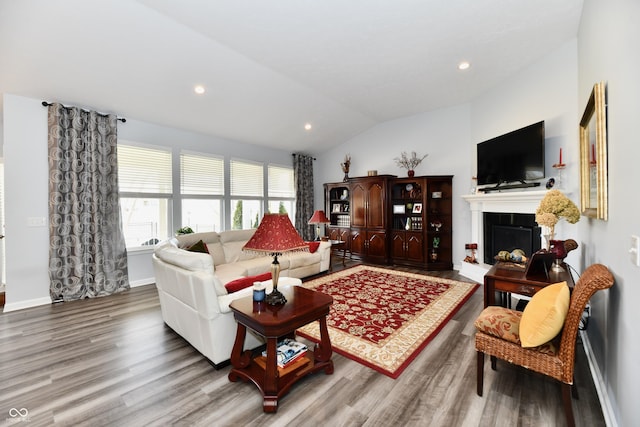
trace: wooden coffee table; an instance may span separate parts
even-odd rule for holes
[[[274,306],[262,302],[258,303],[248,297],[233,301],[230,305],[237,323],[237,333],[231,356],[232,368],[228,377],[230,381],[235,382],[240,378],[254,383],[263,395],[263,412],[276,412],[279,398],[286,394],[292,385],[305,376],[323,369],[327,375],[333,373],[332,349],[326,323],[326,319],[333,301],[332,296],[297,286],[282,290],[287,299],[287,304]],[[276,362],[276,350],[278,339],[287,336],[293,336],[295,330],[315,320],[319,320],[321,342],[307,352],[308,363],[298,369],[279,375]],[[266,338],[267,350],[265,369],[255,361],[251,350],[243,351],[247,327]]]

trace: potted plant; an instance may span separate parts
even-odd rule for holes
[[[550,190],[541,201],[536,211],[535,219],[538,224],[548,228],[549,234],[545,236],[547,240],[547,250],[554,253],[557,256],[553,266],[553,271],[562,271],[563,267],[561,265],[562,261],[569,251],[574,250],[578,246],[574,239],[565,240],[555,240],[555,226],[561,218],[565,218],[569,223],[573,224],[579,221],[580,217],[580,212],[577,207],[568,197],[558,190]]]
[[[176,231],[176,235],[182,235],[195,233],[194,232],[192,228],[188,226],[183,226],[185,227],[182,227],[177,230]]]

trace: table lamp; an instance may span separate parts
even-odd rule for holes
[[[242,250],[268,253],[274,257],[271,268],[273,287],[273,291],[266,296],[265,300],[267,304],[276,305],[285,304],[287,300],[283,294],[277,290],[277,286],[280,270],[280,265],[277,258],[285,252],[308,250],[308,246],[301,238],[292,224],[287,214],[265,214],[261,222],[253,235],[243,247]]]
[[[315,210],[311,218],[309,219],[308,224],[316,225],[316,240],[320,240],[320,224],[328,224],[331,222],[330,221],[326,216],[323,210]]]

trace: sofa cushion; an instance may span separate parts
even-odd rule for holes
[[[217,268],[218,265],[225,264],[226,261],[222,245],[219,241],[215,242],[206,243],[207,247],[209,253],[213,259],[214,264]]]
[[[520,345],[519,329],[522,313],[508,308],[496,306],[487,306],[480,314],[475,321],[474,324],[477,330]]]
[[[248,287],[252,286],[254,282],[260,282],[264,281],[271,280],[271,272],[258,275],[246,277],[234,280],[224,285],[228,293],[232,293]]]
[[[241,263],[234,263],[228,264],[224,263],[226,264],[217,265],[215,271],[216,276],[220,279],[220,281],[224,284],[236,279],[248,276],[247,270],[245,266]]]
[[[200,240],[186,249],[191,252],[193,252],[205,253],[209,254],[207,246],[203,241],[204,240]]]
[[[271,266],[273,261],[273,257],[269,256],[265,256],[247,260],[240,261],[236,264],[241,264],[246,270],[248,275],[250,276],[264,273],[271,270]],[[289,260],[285,257],[281,256],[278,259],[280,265],[280,269],[283,271],[289,269],[290,265]]]
[[[204,253],[190,252],[179,248],[169,243],[158,245],[154,251],[154,253],[158,258],[170,264],[192,271],[205,271],[213,273],[213,261],[210,255]]]
[[[253,251],[246,251],[242,250],[243,246],[248,242],[246,241],[230,241],[222,244],[225,256],[225,263],[232,263],[252,259],[258,257],[263,257],[269,254]]]
[[[302,252],[293,252],[285,254],[282,258],[289,261],[289,269],[294,269],[320,263],[322,257],[319,252],[311,253],[304,251]]]
[[[225,260],[226,263],[231,263],[254,258],[262,255],[261,253],[250,251],[243,251],[242,248],[253,235],[255,233],[255,229],[248,229],[246,230],[231,230],[220,233],[220,241],[224,250]]]

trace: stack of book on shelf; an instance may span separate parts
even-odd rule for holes
[[[284,375],[287,373],[304,366],[311,361],[306,356],[308,348],[305,344],[296,341],[292,339],[287,338],[279,342],[278,342],[276,351],[277,357],[277,366],[280,375]],[[262,356],[255,359],[256,363],[264,369],[266,369],[266,350],[262,352]]]

